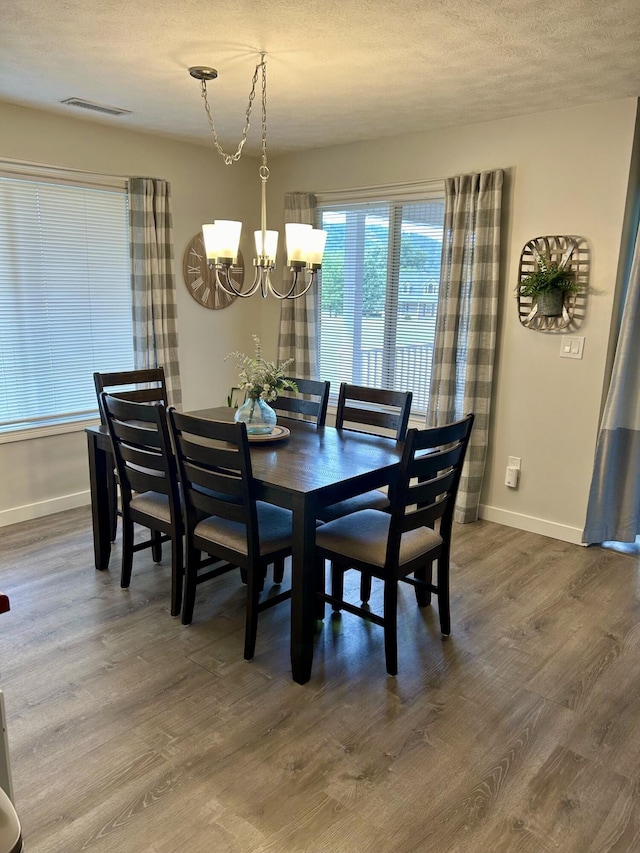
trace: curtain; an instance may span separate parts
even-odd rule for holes
[[[427,414],[427,426],[439,426],[460,418],[471,411],[476,415],[460,485],[454,520],[464,523],[476,521],[484,471],[487,447],[498,307],[501,203],[502,195],[503,171],[497,170],[446,179],[446,192],[440,289],[429,403]]]
[[[317,287],[313,286],[303,297],[282,300],[278,348],[278,363],[292,357],[294,361],[288,371],[289,375],[301,378],[318,379],[317,327],[317,304],[318,298]],[[285,194],[285,222],[309,224],[316,226],[316,199],[314,194],[297,192]]]
[[[163,366],[171,405],[180,406],[182,401],[178,357],[176,288],[173,267],[173,234],[169,183],[163,180],[144,178],[129,178],[130,240],[132,275],[132,300],[134,336],[134,363],[136,369]]]
[[[640,328],[640,228],[637,234],[634,255],[624,305],[620,333],[615,356],[610,385],[597,444],[594,470],[589,496],[583,542],[590,544],[607,541],[634,542],[640,531],[640,338],[638,332]]]

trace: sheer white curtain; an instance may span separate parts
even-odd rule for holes
[[[278,351],[278,359],[280,363],[291,357],[295,360],[287,372],[293,377],[318,379],[317,328],[317,286],[314,285],[303,297],[281,300],[281,309]],[[310,193],[295,192],[285,194],[285,222],[309,224],[316,226],[316,196]]]
[[[590,491],[583,540],[587,545],[607,541],[633,542],[640,533],[640,266],[640,229],[638,229],[634,254],[624,305],[621,327],[610,384],[597,445],[594,469]]]
[[[500,233],[503,170],[451,177],[444,182],[446,194],[441,276],[436,333],[427,420],[427,426],[440,426],[473,412],[475,419],[459,489],[454,520],[464,523],[476,521],[486,457],[497,322],[499,282]]]
[[[172,405],[179,406],[182,400],[178,358],[177,314],[173,258],[173,236],[170,191],[170,185],[167,181],[147,178],[129,178],[130,240],[132,271],[132,293],[135,367],[139,369],[160,366],[164,368],[168,395]]]

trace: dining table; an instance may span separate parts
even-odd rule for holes
[[[317,609],[314,590],[316,520],[322,508],[364,492],[387,485],[399,467],[403,444],[395,439],[349,429],[339,429],[329,426],[320,427],[300,420],[279,418],[278,425],[286,425],[286,429],[277,431],[273,439],[249,440],[252,469],[258,499],[292,510],[291,607],[290,650],[292,678],[302,685],[311,677]],[[107,570],[111,551],[108,476],[114,466],[111,445],[106,426],[86,427],[88,448],[95,567],[99,570]],[[232,421],[235,410],[225,406],[192,411],[188,414],[213,420]]]

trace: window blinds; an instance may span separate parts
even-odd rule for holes
[[[92,376],[94,371],[133,369],[133,357],[127,196],[124,190],[96,188],[0,175],[0,432],[93,416],[97,408]]]

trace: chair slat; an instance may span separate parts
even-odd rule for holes
[[[393,431],[397,440],[403,440],[405,436],[411,409],[412,395],[411,391],[401,392],[342,383],[340,387],[336,416],[336,428],[342,428],[347,424],[361,424]]]
[[[297,394],[286,390],[278,396],[277,400],[270,404],[275,411],[284,415],[297,414],[301,415],[303,419],[315,422],[318,427],[325,426],[330,388],[330,382],[322,380],[301,379],[293,377],[287,377],[296,384],[298,390]]]

